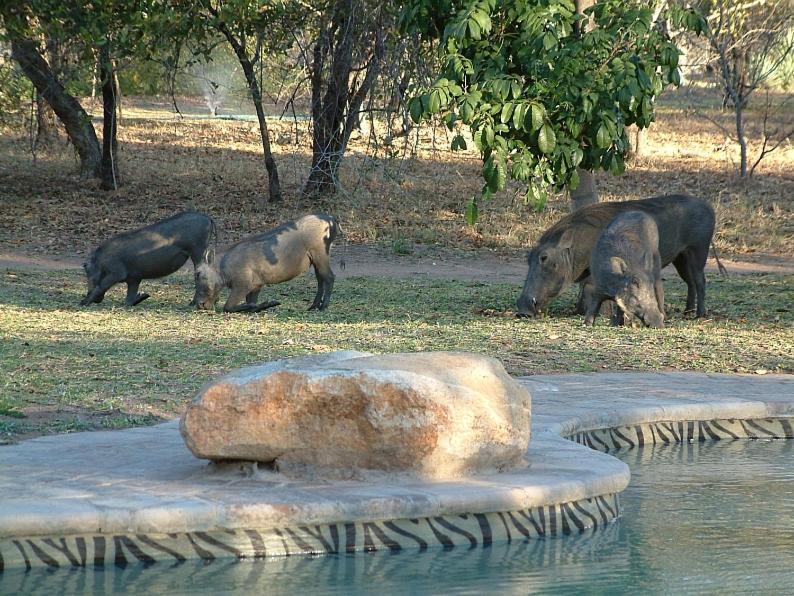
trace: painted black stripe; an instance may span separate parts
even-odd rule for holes
[[[633,441],[625,435],[620,430],[616,428],[614,431],[617,436],[624,441],[629,444],[629,448],[634,448],[635,445]]]
[[[608,437],[611,439],[615,449],[620,451],[621,447],[621,446],[615,438],[615,429],[612,428],[608,429]]]
[[[139,533],[136,537],[140,542],[156,550],[172,556],[179,564],[183,563],[187,560],[182,554],[166,546],[159,543],[147,536]]]
[[[538,517],[541,525],[543,529],[543,535],[545,535],[547,530],[546,523],[545,507],[539,506],[537,509],[538,513]]]
[[[244,531],[249,538],[251,542],[252,549],[254,553],[253,556],[256,559],[261,558],[265,558],[267,555],[266,547],[263,539],[261,535],[258,531],[250,529],[244,530]]]
[[[563,535],[571,535],[571,530],[562,505],[560,507],[560,512],[561,528]]]
[[[784,419],[778,419],[781,425],[783,433],[786,438],[794,438],[794,434],[792,431],[792,425],[788,420]]]
[[[428,544],[425,540],[420,537],[413,534],[397,526],[394,522],[390,521],[384,522],[384,526],[388,529],[396,533],[416,541],[420,548],[420,552],[426,550],[428,546]]]
[[[557,533],[557,523],[555,506],[553,505],[548,506],[549,514],[549,533],[554,537]]]
[[[572,502],[572,506],[580,512],[584,516],[588,518],[592,521],[591,527],[594,529],[598,529],[598,521],[596,517],[589,511],[578,501]],[[590,500],[587,501],[591,502]]]
[[[694,423],[693,421],[689,421],[688,423],[687,421],[687,440],[691,442],[692,441],[694,441]]]
[[[661,426],[669,433],[672,438],[672,441],[677,443],[681,441],[681,436],[676,432],[676,423],[670,422],[672,423],[661,423]]]
[[[284,531],[291,537],[293,541],[301,551],[305,554],[320,554],[318,548],[312,545],[306,541],[296,533],[293,529],[289,528],[284,528]]]
[[[603,495],[596,498],[599,499],[604,506],[609,512],[611,516],[611,518],[614,518],[618,515],[616,515],[616,511],[611,507]]]
[[[456,533],[466,538],[470,543],[470,549],[477,547],[478,542],[475,536],[469,532],[453,524],[447,520],[442,517],[436,517],[435,521],[441,526],[452,532]]]
[[[711,438],[715,440],[719,440],[723,437],[721,437],[712,430],[709,422],[705,420],[702,424],[702,427],[709,436]]]
[[[589,433],[585,433],[584,438],[584,445],[585,445],[589,448],[598,451],[602,450],[598,448],[593,444],[593,438],[592,433],[587,432]],[[608,447],[605,446],[607,450],[608,452]]]
[[[481,513],[475,513],[474,516],[477,520],[480,528],[482,539],[482,543],[483,547],[488,547],[492,545],[493,540],[493,536],[491,527],[486,515]]]
[[[215,546],[232,554],[238,558],[243,558],[243,553],[238,549],[219,540],[204,532],[194,532],[194,535],[209,544]]]
[[[200,546],[200,545],[196,543],[190,533],[186,533],[185,535],[200,558],[206,561],[212,561],[216,558],[214,554]]]
[[[94,566],[98,568],[103,568],[105,564],[106,539],[102,536],[93,536],[94,550]]]
[[[49,538],[46,538],[42,541],[47,545],[63,554],[68,560],[73,567],[78,567],[85,566],[85,559],[83,559],[82,565],[75,555],[71,551],[71,550],[67,544],[65,538],[60,538],[60,544],[56,544],[54,540]]]
[[[731,431],[723,426],[717,421],[712,421],[712,426],[718,430],[724,433],[730,437],[734,439],[740,439],[739,435]]]
[[[425,520],[431,529],[435,536],[438,541],[442,544],[445,549],[450,549],[454,547],[454,544],[450,538],[446,535],[437,530],[433,524],[430,518],[425,518]]]
[[[290,551],[289,546],[283,534],[277,528],[273,528],[273,530],[280,539],[281,540],[284,552],[284,556],[292,556]]]
[[[326,554],[337,554],[338,550],[338,542],[336,551],[331,545],[325,538],[319,525],[316,525],[314,531],[307,526],[300,526],[300,530],[311,536],[315,539],[322,544],[323,550],[324,548]]]
[[[751,420],[747,420],[747,425],[773,438],[780,438],[778,434],[763,427],[757,421]]]
[[[114,552],[115,550],[114,564],[117,568],[124,569],[127,565],[127,559],[119,542],[118,537],[114,537]]]
[[[76,546],[80,559],[81,567],[85,567],[87,560],[87,550],[85,538],[81,537],[77,537],[75,540]]]
[[[58,561],[49,555],[42,549],[35,544],[32,540],[26,540],[27,543],[31,548],[36,556],[51,569],[55,569],[60,567]]]
[[[507,512],[507,514],[514,526],[521,534],[527,538],[531,538],[531,535],[528,529],[524,526],[514,517],[512,512]]]
[[[20,542],[16,540],[12,540],[13,544],[16,546],[22,555],[26,566],[26,570],[31,570],[31,564],[27,554],[23,546]]]
[[[637,437],[637,443],[640,447],[644,445],[645,443],[645,438],[642,426],[638,424],[635,428]]]
[[[402,548],[399,543],[392,539],[379,528],[376,523],[371,522],[367,522],[363,524],[365,535],[365,544],[369,539],[369,530],[393,553],[399,552]]]
[[[505,529],[506,534],[507,538],[507,542],[509,545],[512,541],[512,535],[510,531],[510,529],[506,521],[502,512],[497,513]]]
[[[591,443],[589,446],[595,450],[609,452],[610,448],[607,443],[602,440],[597,436],[596,437],[595,431],[590,431],[589,435],[593,441],[600,444],[603,447],[601,448],[594,447]]]
[[[330,528],[331,539],[333,543],[333,554],[339,554],[339,547],[340,543],[339,536],[339,532],[336,524],[332,524]]]
[[[567,515],[574,524],[580,533],[584,532],[586,528],[584,523],[578,516],[574,510],[574,508],[571,503],[565,503],[561,505]]]
[[[530,522],[538,535],[544,535],[545,531],[535,519],[532,515],[531,509],[527,510],[527,512],[521,511],[517,512]]]
[[[664,434],[662,426],[660,424],[656,424],[651,427],[655,429],[656,433],[664,444],[668,444],[671,442],[670,441],[666,435]]]
[[[346,552],[350,553],[354,553],[356,550],[356,529],[354,523],[345,523],[346,545]]]
[[[605,513],[598,498],[595,498],[594,501],[605,525],[606,524],[607,524],[610,519]]]
[[[157,561],[149,555],[142,551],[138,545],[133,540],[127,536],[122,535],[120,536],[114,536],[114,543],[117,550],[117,555],[122,550],[121,545],[125,547],[140,561],[144,564],[144,567],[148,567]]]

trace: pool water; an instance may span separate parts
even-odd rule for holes
[[[620,457],[632,467],[631,486],[620,496],[625,516],[610,526],[586,534],[464,550],[362,554],[260,561],[189,562],[178,566],[156,565],[147,569],[134,564],[122,570],[7,571],[0,579],[0,594],[84,594],[97,593],[160,594],[381,594],[588,593],[592,594],[789,592],[794,590],[794,440],[766,441],[739,440],[675,445],[653,445],[625,452]]]

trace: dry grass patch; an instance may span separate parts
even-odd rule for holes
[[[6,248],[62,254],[83,254],[106,236],[192,207],[210,213],[219,222],[225,244],[311,210],[337,213],[349,238],[355,242],[378,243],[408,251],[414,242],[469,249],[485,247],[511,251],[526,246],[568,210],[565,198],[555,196],[544,213],[536,214],[519,197],[516,184],[483,206],[480,220],[474,228],[464,224],[461,212],[467,198],[480,190],[480,160],[474,151],[450,153],[446,129],[422,128],[416,136],[395,139],[387,145],[366,135],[353,139],[340,175],[345,190],[332,198],[312,199],[301,195],[310,162],[308,122],[269,121],[285,199],[280,205],[265,205],[267,184],[256,123],[192,116],[181,120],[168,112],[168,105],[128,99],[120,132],[123,188],[113,193],[101,192],[94,181],[82,181],[73,176],[75,162],[71,149],[63,147],[31,157],[26,139],[10,133],[0,137],[0,241]],[[712,123],[678,106],[685,101],[672,99],[660,106],[658,120],[649,132],[645,156],[634,161],[622,178],[599,173],[600,192],[606,200],[624,200],[671,192],[685,192],[706,197],[715,207],[719,218],[715,244],[726,253],[794,254],[794,150],[789,145],[765,158],[752,181],[740,182],[735,175],[736,149]],[[708,114],[730,126],[731,115],[712,110]]]

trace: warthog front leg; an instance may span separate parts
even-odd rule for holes
[[[131,307],[136,305],[150,297],[149,293],[138,293],[139,286],[141,280],[129,280],[127,283],[127,293],[125,301],[126,305]]]
[[[93,302],[100,303],[104,298],[104,293],[119,281],[115,276],[105,275],[93,289],[89,291],[85,297],[78,303],[82,306],[87,306]]]

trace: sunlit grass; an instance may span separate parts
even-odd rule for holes
[[[379,352],[430,350],[462,350],[479,352],[500,358],[512,374],[610,370],[689,370],[723,372],[794,372],[794,277],[750,276],[712,279],[707,288],[708,319],[697,321],[681,318],[685,287],[677,278],[665,281],[669,323],[664,330],[611,328],[604,319],[591,330],[574,313],[574,287],[553,304],[547,317],[520,321],[509,315],[519,289],[510,285],[467,282],[354,278],[339,280],[328,312],[306,312],[316,289],[311,275],[264,290],[261,299],[278,298],[282,306],[256,315],[229,315],[194,311],[186,305],[192,294],[192,276],[182,274],[144,285],[153,297],[132,310],[123,306],[123,287],[115,287],[100,306],[77,307],[84,286],[79,271],[47,272],[21,270],[4,272],[0,290],[0,435],[118,427],[141,424],[177,414],[204,382],[232,368],[284,357],[342,349]]]

